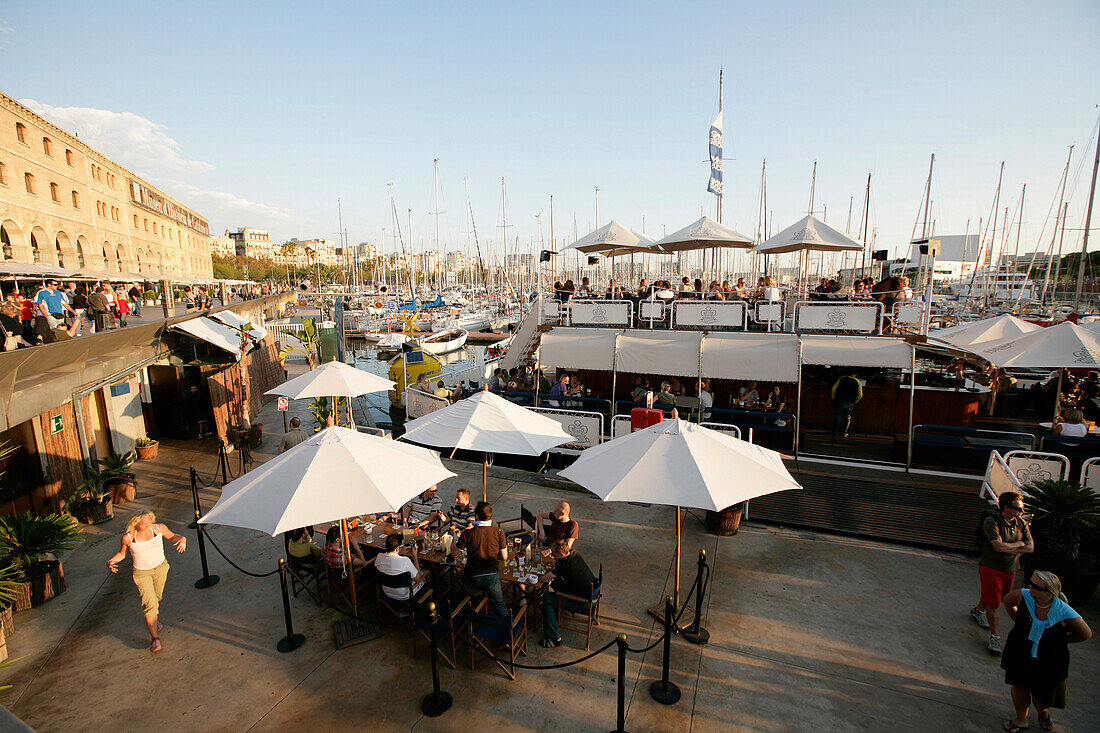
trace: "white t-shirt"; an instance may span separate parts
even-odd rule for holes
[[[706,390],[702,390],[699,395],[700,406],[701,410],[707,410],[713,406],[713,396]]]
[[[1061,431],[1058,435],[1069,437],[1084,437],[1088,434],[1087,425],[1080,423],[1061,423]]]
[[[414,579],[418,573],[415,566],[411,559],[405,556],[388,552],[378,554],[375,560],[375,566],[379,572],[389,575],[398,575],[408,571]],[[384,593],[393,600],[404,601],[409,600],[409,590],[402,588],[391,588],[383,586]],[[425,580],[423,579],[414,586],[414,592],[418,592],[423,587]]]
[[[771,286],[769,287],[765,287],[763,293],[763,299],[767,301],[780,301],[782,298],[780,289],[777,287]]]

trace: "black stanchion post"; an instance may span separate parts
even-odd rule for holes
[[[703,600],[709,578],[709,570],[706,560],[706,553],[704,549],[700,549],[698,562],[695,617],[690,627],[682,632],[683,637],[691,643],[700,644],[705,644],[709,642],[710,634],[706,629],[701,627],[701,623]]]
[[[188,527],[192,529],[197,529],[197,520],[201,515],[201,511],[198,494],[198,479],[197,472],[192,465],[190,468],[190,475],[194,514],[194,518]]]
[[[224,439],[219,438],[219,463],[222,476],[222,482],[223,486],[228,483],[228,456],[226,450],[226,444]]]
[[[665,606],[664,635],[662,669],[662,680],[654,681],[650,687],[651,697],[658,702],[667,705],[673,705],[681,699],[681,692],[677,685],[669,680],[670,668],[671,643],[674,626],[673,621],[675,610],[671,596],[667,596]]]
[[[305,639],[303,635],[294,633],[292,621],[286,575],[289,571],[284,558],[279,558],[278,564],[281,587],[281,592],[286,632],[286,636],[277,642],[277,651],[284,653],[293,651],[304,643]]]
[[[437,622],[436,605],[432,601],[428,604],[429,620],[429,635],[433,688],[433,692],[423,698],[421,705],[422,713],[429,717],[437,717],[449,710],[453,701],[451,694],[440,690],[440,685],[438,669],[438,647],[436,627]]]
[[[205,545],[203,525],[197,524],[196,528],[199,547],[201,565],[203,573],[203,577],[196,581],[194,585],[198,589],[203,589],[211,587],[219,582],[220,577],[216,575],[211,575],[208,570],[207,558]]]
[[[625,733],[625,689],[626,667],[626,657],[628,646],[626,634],[619,634],[616,641],[618,654],[617,677],[617,728],[610,733]]]

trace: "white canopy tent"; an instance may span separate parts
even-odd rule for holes
[[[562,252],[574,250],[589,254],[600,254],[609,257],[627,254],[652,252],[653,240],[631,228],[613,220],[564,248]]]
[[[1068,322],[995,341],[980,343],[972,349],[974,353],[1001,367],[1042,368],[1100,368],[1100,333]]]
[[[813,216],[809,215],[798,222],[790,226],[753,248],[754,253],[770,255],[801,251],[821,251],[826,252],[863,251],[863,245],[850,237]]]

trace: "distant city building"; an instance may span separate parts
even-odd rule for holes
[[[253,259],[273,261],[275,252],[270,233],[266,231],[247,227],[243,227],[234,232],[227,232],[227,236],[234,241],[236,255]]]
[[[370,243],[365,242],[357,244],[357,255],[360,262],[372,262],[379,257],[380,252],[377,246]]]
[[[209,224],[203,217],[7,95],[0,93],[0,248],[4,259],[56,265],[67,269],[106,272],[137,272],[151,276],[212,277]]]
[[[210,236],[209,241],[209,245],[212,256],[223,257],[232,257],[236,255],[236,243],[229,235],[228,230],[223,236]]]

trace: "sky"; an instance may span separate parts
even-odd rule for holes
[[[724,223],[752,237],[760,229],[761,165],[766,159],[768,224],[774,233],[807,214],[815,159],[814,212],[836,228],[857,232],[868,172],[871,179],[870,224],[877,247],[903,252],[916,227],[931,155],[935,154],[930,217],[938,234],[961,234],[988,220],[1002,160],[1005,165],[999,217],[1015,221],[1026,183],[1019,250],[1047,249],[1068,146],[1076,145],[1069,174],[1066,249],[1080,245],[1100,100],[1100,2],[596,3],[146,2],[0,2],[0,88],[209,218],[212,233],[247,226],[269,229],[277,242],[293,237],[339,239],[338,199],[350,242],[385,240],[391,252],[395,209],[408,248],[434,247],[437,221],[441,249],[466,249],[472,235],[464,188],[482,249],[501,251],[504,182],[509,239],[530,252],[541,237],[550,246],[550,196],[557,247],[594,228],[597,186],[600,225],[614,219],[658,238],[715,211],[715,198],[706,192],[708,129],[718,109],[718,74],[724,69]],[[433,160],[438,159],[440,202],[435,204]]]

